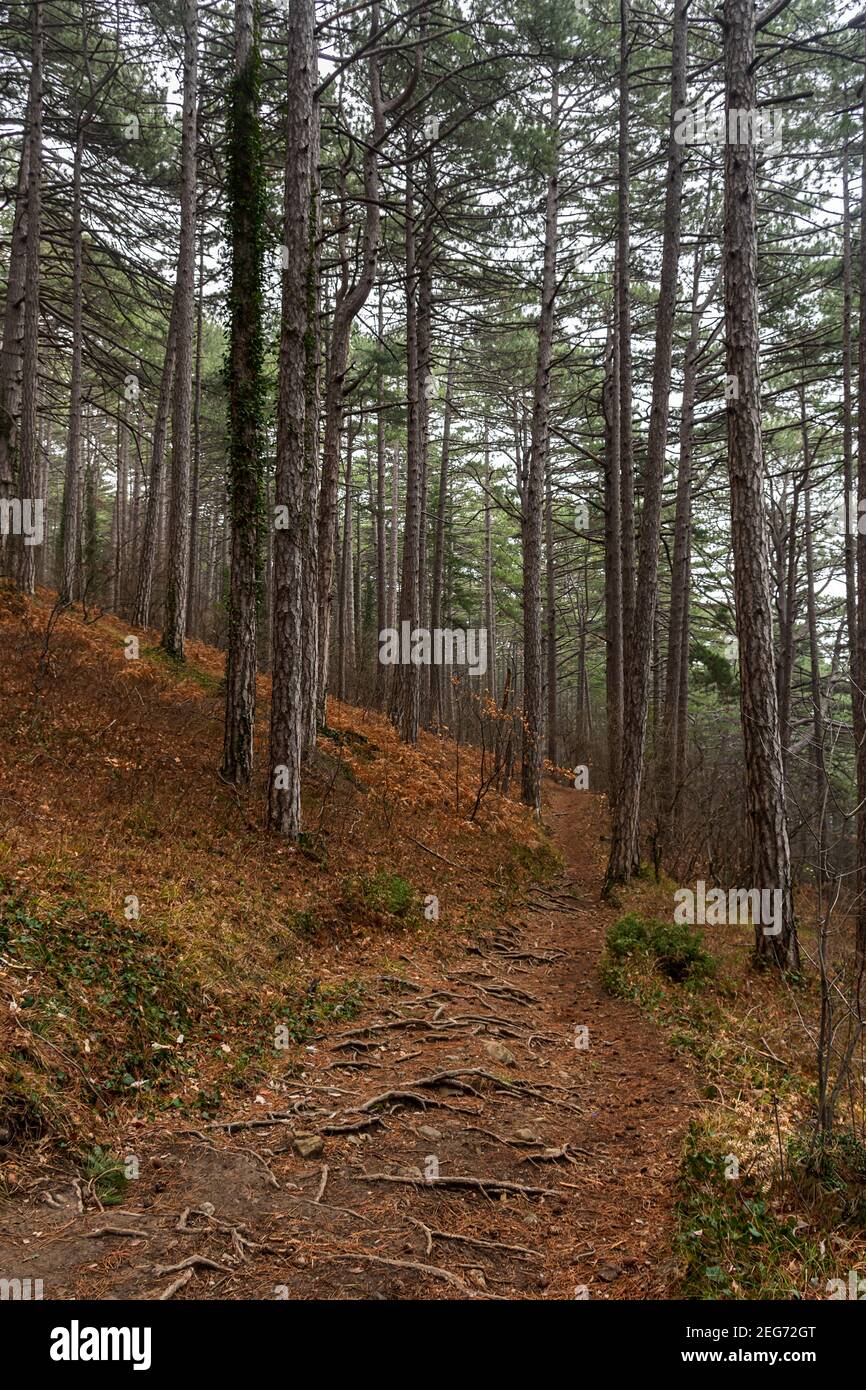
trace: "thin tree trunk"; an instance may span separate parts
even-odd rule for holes
[[[420,620],[419,565],[421,460],[420,454],[418,343],[417,318],[418,270],[416,248],[416,218],[413,186],[414,162],[410,155],[406,163],[405,220],[405,269],[407,364],[407,454],[402,567],[399,606],[400,624],[408,623],[410,633],[417,628]],[[394,718],[404,742],[415,744],[418,737],[420,710],[420,669],[411,661],[396,667],[393,689]]]
[[[543,274],[528,468],[522,508],[523,564],[524,730],[522,760],[522,801],[540,814],[540,781],[543,727],[543,695],[541,609],[542,532],[546,463],[549,446],[549,399],[556,289],[556,264],[558,207],[559,71],[554,67],[552,77],[550,122],[555,151],[547,183]]]
[[[444,409],[443,426],[431,582],[431,628],[435,630],[443,628],[443,605],[445,570],[445,533],[449,485],[450,445],[453,410],[453,396],[456,355],[456,339],[452,338],[449,353]],[[431,663],[429,681],[428,723],[441,728],[446,722],[444,691],[445,674],[442,667]],[[491,634],[488,629],[488,643],[489,659],[493,659],[494,646]]]
[[[199,503],[201,460],[201,422],[203,325],[204,264],[204,229],[202,226],[199,242],[198,288],[196,316],[196,340],[193,397],[193,451],[191,497],[190,548],[186,624],[187,635],[197,631],[201,572],[199,550]]]
[[[315,748],[317,725],[319,668],[320,664],[318,587],[319,563],[318,505],[320,472],[319,433],[321,364],[320,359],[320,301],[321,293],[320,248],[321,237],[320,122],[319,106],[314,94],[310,127],[308,248],[306,293],[304,450],[301,496],[302,510],[301,524],[303,550],[301,564],[302,605],[300,642],[301,688],[301,757],[309,757]]]
[[[688,677],[689,587],[691,541],[692,471],[694,444],[694,416],[697,380],[697,363],[702,313],[699,292],[703,259],[697,248],[694,256],[689,337],[684,357],[682,402],[680,413],[680,438],[674,530],[668,643],[665,682],[663,740],[660,782],[664,799],[663,819],[666,827],[676,809],[683,770],[678,755],[687,715],[687,706],[682,700],[681,673],[685,656],[686,694]],[[710,293],[715,294],[716,282]]]
[[[31,27],[32,52],[28,110],[30,129],[29,148],[26,271],[22,357],[22,380],[19,473],[19,494],[22,500],[34,501],[40,468],[38,418],[41,202],[43,93],[43,49],[44,41],[42,0],[32,0]],[[19,554],[19,586],[27,594],[35,592],[35,546],[26,543],[22,535]]]
[[[805,388],[801,381],[799,390],[801,421],[801,432],[804,461],[804,542],[806,569],[806,598],[809,651],[809,676],[813,731],[812,746],[814,773],[814,804],[815,836],[818,849],[818,877],[820,883],[826,879],[826,847],[824,841],[824,812],[826,781],[824,762],[824,731],[815,586],[815,572],[812,527],[811,496],[812,492],[810,446],[806,409]]]
[[[855,748],[859,748],[866,733],[863,723],[863,685],[857,637],[857,511],[851,507],[852,495],[856,493],[854,478],[852,382],[853,369],[852,332],[852,256],[848,142],[846,141],[843,158],[843,452],[845,538],[844,543],[847,629],[849,660],[849,683]]]
[[[344,385],[347,368],[352,323],[366,302],[375,280],[380,234],[380,197],[378,167],[378,151],[386,136],[385,111],[380,82],[380,59],[374,54],[369,61],[370,90],[373,119],[373,136],[364,148],[363,165],[365,217],[358,275],[353,285],[348,285],[348,252],[345,235],[340,237],[341,285],[335,305],[327,367],[325,398],[325,428],[318,510],[318,637],[319,661],[317,705],[320,720],[324,721],[330,650],[331,613],[332,609]],[[373,3],[371,13],[371,46],[375,47],[379,26],[379,4]],[[395,110],[405,97],[388,105]]]
[[[0,500],[11,496],[15,479],[22,382],[24,319],[28,233],[27,226],[28,185],[30,170],[30,153],[31,115],[29,101],[25,112],[10,249],[3,324],[2,350],[0,354]],[[0,573],[4,571],[6,550],[4,537],[0,534]]]
[[[260,57],[258,47],[258,8],[253,0],[235,0],[235,69],[229,113],[228,181],[231,246],[230,330],[228,364],[231,542],[224,746],[221,774],[225,780],[246,788],[251,778],[256,695],[258,602],[261,575],[263,362],[262,283],[264,250],[265,178],[261,149],[260,94]]]
[[[656,333],[650,418],[646,460],[636,601],[630,638],[625,645],[626,688],[620,781],[613,822],[611,853],[606,882],[625,882],[640,869],[640,816],[653,636],[658,593],[658,562],[672,364],[672,347],[678,275],[684,146],[675,138],[676,113],[685,106],[687,62],[687,14],[689,0],[677,0],[674,15],[668,164],[659,301],[656,310]]]
[[[741,673],[741,703],[748,824],[754,888],[781,893],[780,931],[773,936],[756,924],[756,957],[789,968],[797,968],[798,960],[778,710],[773,670],[773,635],[765,512],[761,398],[756,211],[756,154],[754,144],[725,144],[725,217],[723,254],[725,295],[726,371],[739,388],[726,403],[735,597]],[[724,0],[724,32],[726,113],[756,110],[754,0]],[[866,328],[866,298],[864,294],[864,324]],[[866,417],[863,444],[866,450]]]
[[[620,772],[624,695],[622,573],[622,523],[619,469],[620,449],[619,366],[617,314],[614,307],[606,354],[607,366],[603,392],[603,405],[605,424],[605,461],[604,484],[605,512],[605,661],[608,769],[608,802],[612,807],[616,804]],[[618,299],[614,287],[614,306]]]
[[[148,487],[144,525],[140,549],[137,590],[132,619],[134,625],[145,629],[150,623],[154,574],[160,533],[163,493],[163,472],[170,407],[173,391],[178,315],[178,295],[175,289],[170,316],[152,440]]]
[[[493,581],[492,527],[492,501],[491,492],[492,466],[489,433],[489,419],[485,416],[484,437],[485,472],[484,531],[484,615],[487,634],[488,667],[487,678],[487,692],[491,700],[496,701],[497,693],[495,661],[496,645],[496,618]],[[451,374],[451,369],[449,365],[449,379]]]
[[[856,673],[857,690],[856,703],[859,708],[853,721],[857,745],[857,780],[858,794],[857,839],[858,891],[857,946],[861,963],[866,955],[866,533],[860,521],[866,501],[866,47],[864,47],[861,140],[861,192],[859,274],[858,417],[857,436],[858,452],[856,565],[857,581],[857,643],[858,657]]]
[[[313,329],[310,321],[311,225],[316,221],[311,196],[313,184],[315,53],[315,0],[298,0],[290,6],[287,37],[288,73],[283,245],[284,249],[276,448],[275,507],[286,509],[288,524],[275,530],[273,584],[273,660],[268,821],[270,828],[294,840],[301,832],[301,762],[303,750],[304,704],[302,681],[303,606],[302,569],[307,540],[304,526],[308,459],[306,413],[310,384],[307,334]]]
[[[547,452],[545,475],[545,543],[546,593],[545,615],[546,627],[547,685],[547,756],[550,762],[557,765],[558,731],[557,670],[556,591],[551,466],[550,449]]]
[[[399,554],[399,541],[398,530],[399,508],[400,456],[399,444],[394,444],[392,459],[388,575],[388,627],[395,628],[397,619]]]
[[[72,343],[70,374],[70,398],[66,455],[63,513],[64,535],[60,596],[61,602],[71,602],[76,592],[76,574],[80,543],[81,518],[78,505],[80,472],[83,321],[83,265],[81,185],[84,132],[84,122],[79,118],[73,162],[72,203]]]
[[[632,397],[632,372],[630,286],[630,177],[629,132],[630,111],[629,36],[630,0],[620,0],[620,27],[617,253],[616,305],[617,327],[619,426],[619,461],[621,528],[622,623],[624,662],[631,643],[635,597],[635,520]]]
[[[347,678],[354,668],[355,659],[354,642],[354,600],[353,569],[352,466],[355,431],[350,427],[347,433],[342,548],[340,576],[339,609],[340,626],[339,630],[340,646],[338,657],[338,698],[344,702],[347,697]]]
[[[384,378],[380,367],[377,378],[376,451],[376,504],[375,509],[376,531],[376,662],[374,702],[377,709],[384,710],[387,694],[386,665],[378,659],[379,634],[387,627],[387,549],[386,516],[385,439],[384,403]],[[384,298],[381,283],[379,287],[377,333],[379,347],[381,351],[384,333]]]
[[[198,78],[198,0],[183,0],[184,43],[181,166],[181,209],[180,242],[177,272],[178,315],[176,357],[172,415],[172,457],[168,568],[162,643],[168,655],[183,661],[186,625],[186,607],[190,546],[190,460],[193,372],[193,343],[195,292],[197,128]]]

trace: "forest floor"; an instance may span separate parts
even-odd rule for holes
[[[191,780],[204,742],[216,743],[218,691],[192,688],[145,662],[124,663],[121,628],[107,618],[89,627],[65,618],[45,648],[50,595],[3,614],[8,657],[4,823],[6,955],[0,956],[7,1048],[0,1148],[7,1196],[0,1213],[0,1270],[6,1278],[42,1278],[46,1298],[664,1298],[671,1280],[670,1231],[673,1186],[694,1094],[687,1067],[638,1007],[604,992],[596,970],[613,912],[598,903],[605,858],[605,798],[547,781],[544,814],[558,859],[519,808],[493,797],[476,824],[435,823],[418,786],[432,784],[431,804],[443,798],[436,763],[443,740],[427,740],[400,787],[399,744],[380,760],[395,786],[374,858],[418,879],[420,858],[448,922],[393,925],[402,877],[358,873],[359,832],[340,848],[340,888],[325,851],[298,866],[299,883],[320,881],[314,907],[293,913],[291,1009],[271,1010],[259,942],[272,936],[255,914],[264,862],[249,883],[241,875],[261,833],[221,786],[211,809],[210,841],[199,854],[187,838],[203,793]],[[212,1041],[192,1069],[153,1073],[132,1046],[124,1013],[145,1014],[168,1055],[177,1016],[165,982],[171,961],[191,959],[206,983],[198,1026]],[[371,802],[374,750],[390,736],[384,719],[351,738],[358,713],[335,707],[329,716],[345,728],[340,757],[359,755],[331,824],[332,841],[357,800]],[[252,1047],[246,1066],[204,1084],[252,1029],[249,999],[229,1010],[218,966],[260,992],[258,1031],[287,1028],[287,1050],[265,1058]],[[166,878],[192,894],[211,871],[212,892],[202,903],[208,947],[199,942]],[[218,857],[229,855],[255,938],[241,933]],[[426,850],[407,867],[396,851],[394,807],[403,803],[413,842]],[[133,928],[140,960],[116,975],[103,957]],[[141,920],[116,924],[126,888],[143,882]],[[343,929],[323,921],[327,894],[343,897]],[[162,889],[159,932],[143,923],[158,880]],[[156,804],[178,767],[181,807]],[[472,805],[472,750],[463,750],[466,807]],[[119,1080],[107,1065],[113,1049],[132,1057]],[[113,1104],[93,1105],[87,1077]],[[213,1028],[212,998],[221,989],[220,1027]],[[141,829],[144,778],[152,815]],[[141,863],[142,832],[156,848]],[[337,785],[329,769],[322,806]],[[359,799],[358,768],[369,781]]]
[[[193,1298],[664,1297],[670,1277],[669,1237],[671,1194],[689,1112],[690,1081],[657,1028],[629,1004],[604,994],[596,973],[607,917],[596,904],[603,866],[601,799],[550,785],[545,811],[565,858],[565,875],[530,892],[526,906],[478,943],[443,963],[406,952],[400,972],[353,1022],[310,1047],[277,1116],[267,1115],[252,1095],[239,1099],[233,1119],[176,1128],[152,1123],[130,1134],[141,1168],[133,1199],[100,1212],[90,1200],[80,1212],[76,1190],[59,1182],[35,1202],[4,1212],[0,1267],[11,1277],[42,1277],[47,1295],[58,1298],[161,1297],[184,1279],[175,1296]]]
[[[129,634],[120,619],[78,609],[58,617],[46,590],[31,601],[0,589],[0,1278],[41,1280],[45,1299],[821,1298],[866,1268],[866,1147],[854,1092],[818,1171],[814,1162],[817,913],[805,886],[798,890],[804,970],[794,979],[755,971],[743,927],[713,927],[708,939],[672,924],[674,881],[644,870],[615,903],[598,900],[608,851],[606,798],[546,777],[542,827],[514,798],[492,791],[478,748],[426,733],[409,749],[385,716],[333,701],[303,788],[305,837],[291,847],[263,827],[269,684],[260,680],[255,783],[244,797],[220,780],[223,656],[194,642],[182,667],[165,661],[156,633],[136,633],[140,649],[128,660]]]

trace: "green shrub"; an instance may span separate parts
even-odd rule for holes
[[[621,963],[628,958],[640,955],[654,959],[660,972],[673,982],[701,983],[715,974],[715,963],[711,955],[702,948],[703,934],[687,924],[675,924],[645,918],[633,913],[622,918],[609,929],[606,940],[609,973],[611,963]]]
[[[366,906],[372,910],[403,918],[408,916],[416,901],[416,894],[411,884],[398,874],[390,874],[381,869],[361,882],[361,895]]]

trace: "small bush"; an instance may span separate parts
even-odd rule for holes
[[[407,917],[415,904],[416,897],[415,891],[410,883],[399,875],[380,870],[361,882],[361,895],[366,906],[372,910],[403,918]]]
[[[85,1172],[92,1189],[103,1205],[118,1205],[123,1199],[128,1183],[123,1160],[114,1156],[99,1145],[95,1145],[85,1156]]]
[[[611,963],[621,963],[626,959],[638,955],[653,958],[660,972],[676,984],[686,981],[695,984],[712,977],[715,972],[715,963],[711,955],[702,948],[703,934],[686,924],[674,924],[641,917],[637,914],[627,914],[609,929],[606,940],[609,973]]]

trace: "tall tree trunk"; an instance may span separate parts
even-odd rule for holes
[[[84,121],[79,117],[73,161],[71,238],[72,242],[72,343],[70,373],[70,397],[66,451],[63,515],[64,535],[60,596],[62,602],[71,602],[76,594],[76,578],[80,544],[81,517],[78,505],[80,488],[81,410],[83,329],[83,244],[82,221],[82,167],[84,132]]]
[[[432,154],[428,154],[426,162],[425,216],[423,220],[418,259],[417,333],[418,413],[417,417],[419,480],[418,595],[419,620],[427,610],[427,515],[430,402],[436,389],[431,367],[431,341],[433,297],[434,217],[436,190],[432,164]]]
[[[715,298],[721,276],[718,270],[703,302],[699,302],[700,281],[703,268],[703,254],[696,248],[693,265],[690,326],[683,367],[683,389],[680,413],[680,439],[674,531],[668,646],[665,679],[662,761],[659,782],[668,791],[663,800],[661,842],[665,838],[672,818],[677,814],[679,792],[685,773],[685,752],[687,737],[690,617],[692,478],[694,446],[694,424],[700,332],[703,311]],[[702,234],[706,234],[711,213],[712,185],[708,189]]]
[[[779,646],[776,662],[776,685],[783,777],[787,778],[787,759],[791,739],[790,718],[794,665],[798,602],[797,583],[797,521],[801,480],[795,480],[789,513],[787,509],[787,480],[784,487],[778,513],[778,580]]]
[[[222,777],[245,788],[252,774],[257,662],[257,614],[261,574],[262,505],[263,325],[262,289],[266,192],[260,128],[260,57],[258,45],[258,8],[253,0],[235,0],[235,69],[229,113],[229,146],[227,163],[228,213],[231,241],[230,327],[228,369],[229,421],[229,497],[231,513],[231,564],[229,593],[225,723]]]
[[[347,700],[347,681],[354,669],[355,660],[354,637],[355,614],[353,572],[352,464],[355,433],[350,424],[347,436],[345,472],[344,512],[340,577],[339,611],[340,625],[339,633],[340,645],[338,656],[338,698],[342,701]]]
[[[484,618],[487,635],[488,669],[487,676],[487,693],[495,703],[497,695],[495,657],[496,649],[496,614],[494,596],[492,538],[492,465],[489,432],[489,419],[485,416],[484,435],[485,479],[484,519]],[[451,367],[449,363],[449,391],[450,385]],[[454,348],[452,344],[452,361]]]
[[[178,660],[183,660],[186,625],[186,606],[190,545],[190,460],[193,372],[193,349],[195,294],[197,129],[198,79],[198,0],[183,0],[184,50],[183,73],[183,107],[181,153],[181,200],[180,240],[177,273],[178,316],[175,373],[172,412],[172,455],[168,568],[162,644],[169,655]]]
[[[415,162],[410,155],[406,164],[405,219],[405,264],[407,383],[407,454],[402,566],[399,605],[400,624],[409,623],[409,632],[414,632],[420,620],[419,568],[421,461],[417,319],[418,267],[416,247],[416,218],[413,183]],[[393,688],[393,716],[404,742],[415,744],[418,737],[420,710],[420,671],[418,665],[411,661],[396,667]]]
[[[387,696],[387,667],[378,658],[379,635],[387,625],[387,553],[384,396],[384,380],[381,365],[377,374],[376,454],[376,500],[375,511],[376,533],[376,662],[374,702],[377,709],[384,709]],[[379,287],[377,332],[378,344],[381,353],[384,337],[384,299],[381,283]]]
[[[193,399],[193,449],[191,495],[190,546],[186,623],[187,634],[197,632],[201,573],[199,546],[199,500],[200,492],[202,419],[201,414],[202,387],[203,319],[204,274],[204,228],[202,225],[199,238],[198,285],[196,316],[196,336]]]
[[[375,281],[380,234],[380,197],[378,167],[378,150],[386,138],[385,107],[381,91],[379,58],[374,52],[369,61],[370,92],[373,117],[373,136],[364,148],[363,169],[365,215],[358,275],[350,288],[348,281],[348,252],[345,236],[341,236],[341,282],[334,311],[327,365],[324,436],[318,510],[318,638],[319,660],[317,705],[319,720],[324,721],[330,650],[331,615],[332,609],[344,385],[347,368],[352,323],[366,302]],[[379,25],[379,5],[375,2],[372,6],[370,44],[375,48]],[[396,109],[402,99],[388,108]]]
[[[610,807],[616,804],[619,783],[624,701],[622,567],[622,524],[620,478],[620,432],[618,323],[616,309],[618,271],[615,271],[613,312],[606,353],[607,366],[603,391],[603,408],[605,424],[605,462],[604,481],[605,523],[605,659],[608,784],[608,800]]]
[[[449,486],[450,444],[453,413],[453,397],[456,355],[456,339],[452,338],[450,346],[444,407],[443,427],[431,581],[431,629],[443,628],[443,608],[445,565],[445,533]],[[445,674],[442,667],[431,663],[430,670],[428,723],[440,728],[446,721],[444,694]],[[488,646],[491,657],[493,649],[491,635],[488,631]]]
[[[398,532],[399,510],[400,456],[399,445],[395,443],[392,455],[388,572],[388,627],[395,628],[397,619],[399,555],[399,536]]]
[[[860,520],[866,501],[866,47],[864,47],[861,140],[861,193],[859,271],[858,412],[857,440],[858,446],[856,567],[857,579],[857,643],[858,657],[856,673],[858,710],[853,721],[857,745],[857,776],[858,798],[857,831],[858,898],[857,943],[860,960],[866,959],[866,532]]]
[[[725,217],[723,254],[725,295],[726,373],[739,387],[727,403],[728,462],[730,477],[734,583],[741,676],[741,704],[748,821],[754,887],[781,894],[781,931],[769,936],[764,927],[756,925],[756,957],[793,969],[798,961],[778,711],[773,669],[773,634],[765,511],[761,399],[756,212],[756,154],[754,144],[725,144]],[[724,0],[726,113],[756,110],[754,0]]]
[[[549,399],[556,289],[556,264],[558,209],[559,71],[555,68],[552,75],[550,125],[554,146],[553,165],[547,180],[543,274],[528,467],[522,506],[523,563],[524,731],[522,757],[522,800],[540,814],[540,783],[543,725],[543,691],[541,613],[542,532],[546,462],[549,445]]]
[[[142,538],[140,547],[137,588],[132,620],[134,625],[144,628],[150,625],[153,584],[158,544],[160,536],[163,489],[163,472],[170,408],[173,391],[178,315],[178,296],[176,288],[173,297],[158,397],[151,448],[148,489]]]
[[[2,349],[0,353],[0,500],[11,497],[17,466],[18,426],[20,412],[22,381],[24,320],[28,234],[27,225],[28,185],[30,170],[30,148],[31,118],[29,100],[24,117],[21,154],[16,189],[15,211],[12,225],[3,324]],[[0,534],[0,575],[5,571],[7,551],[4,537]]]
[[[321,235],[320,126],[319,105],[314,92],[310,131],[309,177],[310,201],[306,296],[304,451],[301,495],[302,509],[301,525],[303,549],[301,567],[302,606],[301,613],[301,757],[308,757],[315,748],[317,726],[319,666],[320,662],[318,589],[319,559],[318,507],[320,470],[319,449],[320,383],[321,376],[319,323],[321,289],[320,252]]]
[[[676,0],[673,34],[670,117],[667,178],[659,300],[656,309],[656,333],[649,430],[647,448],[636,601],[630,637],[625,646],[626,684],[622,756],[618,795],[614,811],[611,852],[606,881],[625,882],[640,868],[640,813],[653,636],[658,592],[658,560],[672,364],[672,347],[678,275],[684,146],[675,138],[676,114],[685,106],[687,61],[687,12],[689,0]]]
[[[818,849],[818,882],[824,882],[826,875],[826,846],[824,840],[824,813],[826,782],[824,760],[824,728],[815,584],[815,570],[812,525],[811,496],[812,492],[810,444],[806,410],[805,387],[802,381],[799,388],[802,444],[804,459],[804,544],[806,568],[806,598],[809,651],[809,683],[812,711],[812,748],[814,775],[814,808],[815,836]]]
[[[116,485],[112,524],[113,542],[111,592],[111,609],[119,613],[123,611],[124,580],[126,569],[128,549],[127,543],[128,529],[127,515],[129,430],[124,416],[117,421],[116,476]]]
[[[22,380],[19,473],[19,496],[31,502],[35,500],[36,486],[40,471],[38,417],[41,200],[43,94],[43,52],[44,40],[42,0],[32,0],[31,21],[31,70],[28,107],[30,133],[29,140],[26,271],[22,357]],[[26,544],[22,535],[19,553],[19,585],[26,594],[35,591],[35,554],[33,544]]]
[[[849,660],[849,681],[855,749],[860,747],[866,733],[863,723],[864,703],[862,695],[863,685],[859,664],[860,656],[857,637],[857,539],[858,525],[856,505],[852,511],[852,495],[856,496],[854,477],[852,384],[853,368],[852,333],[852,283],[853,279],[848,144],[846,140],[843,156],[843,452],[845,545],[846,618]]]
[[[557,670],[556,578],[555,565],[551,465],[549,448],[547,452],[545,475],[545,548],[546,594],[545,615],[546,625],[547,687],[547,757],[554,766],[557,762],[558,730]]]
[[[629,131],[630,111],[629,36],[630,0],[620,0],[620,45],[618,129],[617,277],[616,281],[619,424],[619,461],[621,528],[622,622],[624,659],[631,642],[635,597],[635,515],[632,404],[631,300],[630,293],[630,176]]]
[[[308,334],[313,330],[310,319],[311,224],[316,220],[311,198],[313,184],[315,53],[315,0],[296,0],[289,10],[285,180],[283,246],[284,250],[276,448],[275,506],[286,510],[288,524],[275,530],[273,577],[273,660],[268,821],[270,828],[294,840],[301,833],[301,761],[303,752],[304,702],[302,687],[303,605],[302,570],[307,541],[304,525],[308,458],[306,420],[309,380]]]

